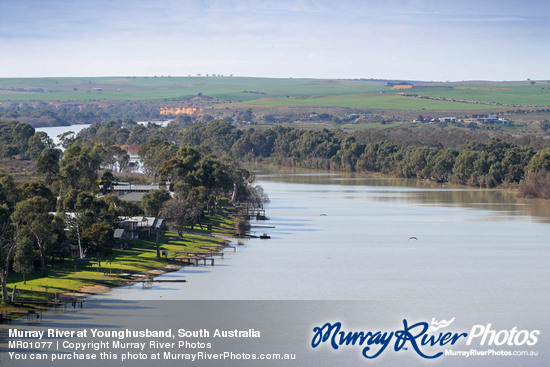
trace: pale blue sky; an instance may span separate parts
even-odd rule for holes
[[[247,76],[339,78],[375,78],[429,80],[505,80],[550,79],[550,0],[511,1],[507,0],[382,0],[378,1],[248,0],[89,0],[0,0],[0,77],[37,76],[184,75],[202,73]]]

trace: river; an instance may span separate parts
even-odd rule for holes
[[[96,325],[115,328],[172,324],[214,322],[216,326],[234,320],[241,325],[256,322],[259,328],[280,330],[272,336],[274,343],[287,346],[281,335],[301,345],[310,334],[314,322],[341,320],[358,323],[366,321],[385,329],[406,318],[448,320],[456,318],[455,325],[469,331],[473,324],[490,325],[495,329],[540,330],[540,341],[534,347],[543,356],[521,359],[520,365],[544,366],[549,362],[550,338],[550,291],[550,206],[543,200],[518,200],[511,192],[419,183],[415,181],[328,172],[304,171],[260,166],[256,171],[257,180],[272,200],[265,206],[269,221],[252,222],[256,226],[272,226],[276,228],[253,228],[258,235],[266,231],[272,239],[251,239],[235,245],[238,251],[230,251],[213,266],[186,267],[180,271],[161,276],[172,279],[186,279],[187,283],[156,283],[152,288],[122,287],[88,299],[84,311],[50,316],[48,327],[78,327]],[[498,366],[515,361],[502,357],[473,359],[446,357],[444,365],[469,365]],[[405,359],[399,353],[389,359],[393,365],[424,365],[424,361],[409,353]],[[321,365],[334,365],[335,354],[311,354],[300,348],[307,358]],[[354,365],[360,357],[350,353],[341,355],[341,365]]]
[[[496,304],[510,304],[514,307],[533,307],[537,304],[550,306],[547,289],[550,278],[550,219],[543,209],[547,203],[538,201],[519,202],[513,194],[504,191],[467,188],[451,188],[403,180],[323,172],[305,173],[274,169],[257,172],[258,182],[270,196],[271,201],[266,207],[270,220],[251,224],[271,226],[276,228],[253,228],[257,235],[266,232],[272,237],[268,240],[250,239],[234,253],[230,252],[213,268],[187,268],[177,274],[166,275],[185,277],[190,282],[177,286],[170,284],[170,292],[164,291],[162,285],[147,290],[123,288],[112,291],[107,297],[125,299],[218,299],[406,300],[426,307],[436,300],[444,300],[467,307],[487,307]]]

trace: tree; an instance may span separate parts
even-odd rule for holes
[[[161,176],[165,180],[169,181],[171,186],[173,187],[178,184],[179,181],[185,179],[188,173],[192,171],[193,167],[189,165],[180,158],[178,157],[174,157],[170,159],[163,161],[158,171]]]
[[[57,136],[60,141],[61,146],[65,149],[69,148],[72,145],[76,142],[76,136],[75,132],[71,131],[68,131],[64,133]]]
[[[185,201],[181,199],[170,199],[163,204],[160,214],[160,216],[167,220],[173,228],[177,230],[179,236],[182,236],[186,225],[190,218],[190,213],[187,206]]]
[[[115,182],[115,178],[113,174],[109,171],[105,171],[102,175],[101,178],[100,185],[102,185],[101,192],[105,195],[111,191]]]
[[[48,135],[47,133],[39,131],[34,133],[28,140],[28,148],[25,155],[29,158],[34,159],[38,158],[42,153],[46,149],[53,149],[55,146],[52,139]]]
[[[63,159],[60,162],[60,177],[65,187],[88,191],[97,192],[97,173],[105,155],[105,151],[101,145],[97,144],[92,148],[88,147],[80,147],[79,145],[73,144],[65,151]]]
[[[5,203],[10,211],[13,211],[17,202],[21,200],[20,186],[17,184],[11,175],[0,174],[0,203]]]
[[[430,168],[431,173],[429,178],[432,178],[439,182],[445,182],[449,181],[453,171],[453,168],[458,152],[454,150],[450,149],[444,149],[446,150],[439,151],[431,157],[428,162],[428,165]]]
[[[58,150],[47,150],[42,153],[39,157],[37,161],[36,168],[36,173],[44,177],[46,184],[51,185],[54,180],[59,176],[59,158],[60,154]]]
[[[28,227],[28,230],[34,239],[39,251],[41,264],[42,275],[47,277],[45,262],[46,257],[53,248],[58,238],[53,221],[54,219],[53,215],[45,214],[39,214],[34,218]]]
[[[34,271],[35,250],[33,242],[29,239],[22,239],[19,243],[16,249],[13,264],[13,268],[15,272],[22,274],[23,278],[24,284],[26,284],[26,276]]]
[[[518,195],[521,197],[529,198],[533,198],[550,199],[550,171],[546,172],[544,171],[540,171],[527,174],[524,181],[521,182],[519,186]]]
[[[247,202],[251,202],[260,205],[258,204],[266,203],[270,201],[268,195],[264,192],[263,188],[259,185],[251,186],[253,185],[248,185],[246,189],[246,200]]]
[[[35,134],[35,129],[31,126],[27,124],[19,123],[15,122],[12,128],[12,133],[13,140],[20,154],[25,154],[28,148],[28,142],[31,137]]]
[[[79,248],[79,254],[80,258],[84,258],[84,249],[82,241],[82,231],[96,219],[92,209],[93,197],[86,193],[73,189],[71,189],[63,196],[58,200],[57,209],[57,213],[64,213],[64,219],[69,231],[68,235],[70,239],[76,240]]]
[[[145,172],[149,174],[153,174],[157,172],[161,165],[163,161],[169,160],[176,155],[178,147],[167,142],[162,141],[155,139],[151,139],[141,146],[139,153],[143,163],[143,168]]]
[[[463,184],[468,184],[474,174],[475,170],[474,164],[479,160],[479,152],[472,151],[463,149],[456,158],[453,170],[454,179],[456,183]]]
[[[43,209],[47,211],[52,211],[55,207],[56,199],[51,190],[47,187],[45,183],[41,181],[30,181],[18,185],[17,188],[20,196],[20,200],[31,199],[35,197],[39,197],[47,200],[48,205]]]
[[[544,171],[550,172],[550,148],[542,150],[535,154],[531,159],[527,167],[527,172],[534,173]]]
[[[112,145],[106,149],[106,152],[104,162],[108,165],[110,170],[115,171],[121,172],[129,170],[130,157],[127,151],[124,150],[117,145]]]
[[[42,275],[47,277],[45,263],[45,259],[48,253],[57,240],[57,234],[53,222],[54,217],[48,213],[50,209],[50,204],[46,198],[36,196],[16,204],[16,209],[12,216],[12,218],[19,233],[20,240],[27,240],[32,239],[38,248],[40,254]]]
[[[10,302],[7,285],[7,280],[10,267],[10,263],[15,251],[17,244],[14,234],[13,226],[10,217],[10,211],[7,205],[3,204],[0,204],[0,281],[2,288],[2,303],[9,304]]]
[[[161,189],[156,190],[152,190],[142,196],[142,204],[144,208],[145,214],[147,216],[151,216],[158,217],[164,203],[172,198],[170,194],[167,190]]]
[[[114,226],[118,220],[118,216],[124,216],[128,217],[141,215],[143,214],[143,210],[139,204],[137,203],[125,200],[121,200],[116,194],[108,194],[103,198],[103,202],[108,206],[100,209],[104,212],[102,216],[107,222],[109,222]],[[97,200],[94,199],[95,202],[102,202]]]
[[[98,267],[101,267],[101,258],[111,253],[114,243],[114,232],[109,224],[104,222],[96,222],[82,232],[82,237],[86,243],[85,253],[89,252],[96,255],[98,259]]]
[[[236,233],[238,236],[242,236],[249,232],[251,228],[250,222],[244,219],[240,219],[236,224]]]
[[[208,191],[204,186],[201,186],[190,189],[186,199],[187,207],[188,205],[190,223],[192,230],[195,223],[198,223],[202,230],[201,219],[203,216],[204,210],[207,205],[209,197]]]

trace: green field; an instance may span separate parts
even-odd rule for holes
[[[273,99],[267,98],[246,102],[250,105],[265,106],[316,106],[345,107],[363,109],[392,110],[429,110],[433,111],[450,110],[489,110],[491,106],[480,104],[475,104],[444,101],[428,100],[392,94],[351,94],[349,95],[335,95],[318,97],[278,98]]]
[[[510,83],[506,82],[500,83],[459,83],[449,84],[454,89],[438,88],[414,88],[410,90],[410,93],[418,94],[419,96],[440,97],[444,97],[449,99],[468,100],[490,103],[514,104],[525,106],[550,106],[550,84],[546,82],[540,82],[533,85],[527,82]]]
[[[550,83],[541,80],[532,85],[528,81],[515,82],[481,82],[435,83],[414,82],[415,88],[403,90],[393,89],[384,81],[364,80],[287,79],[267,78],[204,76],[182,77],[164,77],[105,77],[83,78],[0,78],[0,101],[16,101],[76,102],[83,103],[89,102],[146,101],[182,100],[194,97],[200,94],[211,97],[220,102],[245,102],[253,106],[327,106],[378,109],[417,110],[483,110],[509,107],[405,97],[396,93],[404,93],[433,98],[442,98],[512,105],[543,107],[550,107]]]
[[[0,79],[0,101],[71,101],[80,102],[93,101],[162,100],[166,99],[175,100],[196,96],[200,93],[213,97],[221,101],[247,101],[257,99],[267,95],[271,97],[298,96],[323,96],[337,94],[371,93],[380,90],[386,84],[379,82],[339,81],[307,79],[241,78],[243,77],[145,77],[135,78],[113,77],[111,78],[36,78]],[[101,87],[101,92],[95,89]],[[43,92],[37,92],[41,88]]]

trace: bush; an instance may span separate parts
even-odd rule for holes
[[[518,196],[525,198],[533,198],[550,199],[550,172],[546,172],[542,172],[532,173],[527,175],[524,181],[520,184]]]

